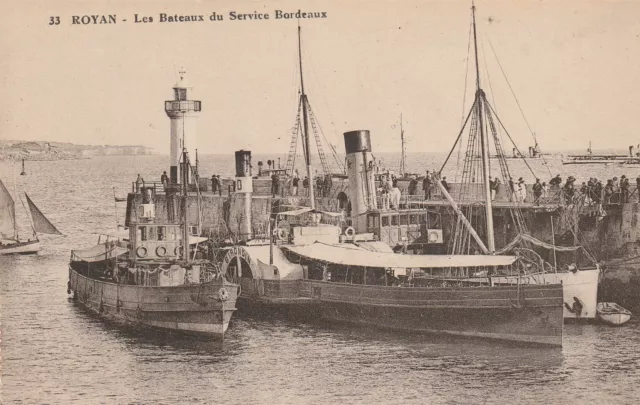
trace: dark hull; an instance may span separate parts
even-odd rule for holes
[[[201,284],[164,287],[153,287],[119,284],[88,278],[69,268],[69,291],[81,305],[104,319],[137,327],[154,328],[185,333],[211,336],[218,339],[222,339],[227,329],[233,313],[236,309],[237,290],[235,285],[222,280],[215,280]],[[221,301],[219,291],[224,287],[228,293],[228,298]]]
[[[326,320],[371,326],[384,329],[399,330],[414,333],[432,333],[491,339],[554,346],[562,346],[563,308],[563,291],[561,285],[552,285],[452,288],[406,288],[357,285],[315,281],[304,281],[305,289],[319,304],[320,316]]]
[[[242,288],[237,300],[237,308],[241,314],[247,314],[253,316],[283,318],[299,321],[308,321],[319,318],[319,302],[308,297],[301,296],[303,283],[303,280],[288,281],[253,279],[248,279],[244,278],[240,280]]]

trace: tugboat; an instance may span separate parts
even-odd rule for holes
[[[181,214],[178,223],[155,222],[155,206],[152,202],[153,188],[141,187],[138,191],[143,194],[143,202],[137,212],[137,218],[129,224],[129,236],[127,244],[112,240],[87,249],[72,251],[69,269],[68,291],[79,304],[96,313],[102,318],[139,327],[149,327],[175,332],[202,334],[222,340],[236,307],[238,285],[230,282],[216,264],[204,258],[202,253],[190,247],[190,234],[187,219],[187,197],[190,167],[187,153],[185,148],[182,154]]]

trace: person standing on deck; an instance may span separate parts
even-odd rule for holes
[[[543,193],[543,187],[541,183],[539,178],[537,178],[535,183],[532,186],[534,198],[534,204],[539,204],[540,199]]]
[[[450,189],[450,188],[446,180],[446,177],[443,177],[441,181],[441,183],[444,189],[449,193]]]
[[[549,195],[549,187],[546,182],[543,182],[542,185],[542,194],[541,199],[544,201],[546,201]]]
[[[298,192],[299,178],[297,173],[297,171],[292,180],[292,195],[294,196],[298,196]]]
[[[140,192],[141,188],[143,188],[145,185],[144,180],[141,176],[140,174],[137,175],[136,184],[136,192]]]
[[[332,188],[332,179],[331,174],[327,174],[325,177],[324,182],[324,189],[325,193],[324,197],[329,197],[331,196]]]
[[[317,188],[316,193],[317,191],[317,196],[320,197],[324,196],[324,182],[322,177],[320,176],[318,176],[316,180]]]
[[[518,201],[521,202],[525,202],[527,194],[526,185],[522,177],[521,176],[518,180],[518,190],[517,188],[518,194]]]
[[[575,179],[573,176],[569,176],[563,188],[563,192],[565,197],[565,202],[569,205],[573,203],[574,194],[575,192],[574,183]]]
[[[603,182],[598,180],[594,187],[593,196],[593,200],[596,204],[600,204],[602,200],[603,184],[601,183]]]
[[[166,173],[166,171],[163,171],[163,173],[161,176],[161,183],[162,183],[164,188],[166,189],[168,185],[169,179],[169,178]]]
[[[611,198],[613,194],[615,189],[614,190],[613,181],[609,179],[604,189],[604,204],[610,204],[611,202]]]
[[[620,183],[617,177],[614,177],[612,181],[612,184],[614,188],[614,191],[618,191],[619,189]]]
[[[306,198],[307,197],[309,197],[309,181],[308,176],[305,176],[304,180],[303,181],[303,186]]]
[[[629,181],[624,174],[623,176],[622,174],[620,183],[621,197],[621,203],[628,203],[629,201]]]
[[[215,174],[211,176],[212,192],[214,195],[218,190],[217,184],[218,185],[216,176]]]
[[[427,169],[426,174],[426,175],[423,181],[423,188],[425,196],[425,200],[430,200],[431,198],[431,185],[432,181],[431,180],[431,176],[428,170]]]
[[[501,183],[498,177],[495,177],[494,180],[493,184],[493,188],[491,190],[491,195],[492,201],[496,199],[495,198],[499,190]],[[491,188],[491,183],[490,186]]]
[[[514,201],[517,197],[515,194],[515,184],[512,178],[513,177],[509,177],[509,182],[508,180],[509,188],[509,193],[510,191],[509,199],[510,201]]]
[[[222,183],[220,177],[220,175],[216,175],[216,179],[217,189],[220,197],[222,194]]]
[[[415,177],[411,177],[408,188],[408,194],[411,196],[416,195],[418,182]]]

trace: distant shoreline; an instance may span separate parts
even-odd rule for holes
[[[19,161],[23,160],[30,161],[48,161],[71,160],[88,159],[98,156],[129,156],[152,155],[157,154],[153,148],[140,145],[78,145],[70,143],[37,141],[28,141],[2,140],[0,143],[0,161]]]

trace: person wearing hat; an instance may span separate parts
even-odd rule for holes
[[[620,183],[621,199],[621,203],[628,203],[629,201],[629,181],[624,174],[621,177]]]
[[[515,194],[515,184],[512,177],[509,177],[508,183],[509,185],[509,190],[510,194],[509,197],[510,201],[514,201],[517,197]]]
[[[428,170],[427,169],[425,177],[423,180],[423,187],[425,198],[425,200],[430,200],[431,198],[431,189],[432,183],[431,176]]]
[[[604,204],[610,204],[611,202],[611,198],[615,190],[613,184],[613,180],[610,179],[606,181],[608,182],[604,188]]]
[[[497,178],[499,177],[495,177],[493,181],[490,180],[490,185],[491,199],[492,201],[495,200],[496,195],[498,191],[500,184],[500,180]]]
[[[441,183],[444,188],[447,192],[447,194],[450,190],[450,188],[446,180],[446,176],[442,178]]]
[[[518,196],[518,201],[521,202],[525,202],[527,193],[525,183],[522,177],[521,176],[518,180],[518,190],[517,188]]]
[[[563,192],[565,197],[566,204],[572,204],[575,191],[573,183],[574,183],[575,179],[573,176],[569,176],[563,188]]]
[[[549,185],[552,186],[560,186],[562,183],[562,179],[558,173],[555,177],[550,180]]]
[[[534,183],[532,187],[534,196],[534,204],[538,204],[543,192],[543,188],[539,178],[536,178],[536,182]]]

